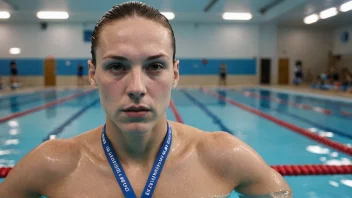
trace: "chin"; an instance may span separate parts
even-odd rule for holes
[[[153,127],[153,122],[125,122],[123,123],[118,123],[117,125],[120,129],[121,130],[125,133],[129,133],[142,134],[149,132]]]

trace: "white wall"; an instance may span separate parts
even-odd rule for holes
[[[252,58],[258,55],[258,42],[259,28],[254,25],[211,25],[200,24],[196,28],[194,24],[186,23],[173,24],[176,37],[177,47],[177,58]],[[52,55],[58,58],[90,58],[90,43],[83,43],[83,25],[77,24],[67,25],[69,24],[49,24],[47,30],[41,30],[39,24],[10,24],[0,23],[0,41],[2,45],[0,49],[0,58],[6,58],[11,57],[8,50],[12,47],[21,47],[22,53],[16,57],[37,58],[43,58],[49,55]]]
[[[352,26],[348,26],[350,27],[344,27],[336,29],[333,34],[333,53],[336,54],[341,55],[341,60],[337,62],[337,64],[338,68],[342,68],[345,67],[349,69],[349,71],[352,71]],[[349,32],[349,40],[347,43],[343,43],[341,40],[341,34],[346,31]]]
[[[257,25],[228,25],[222,24],[218,25],[202,24],[197,25],[188,23],[179,23],[177,24],[173,24],[177,45],[177,57],[182,58],[252,58],[258,55],[259,29]]]
[[[77,24],[75,25],[67,25],[61,24],[49,25],[45,31],[40,29],[40,24],[15,24],[17,25],[1,23],[0,26],[0,42],[2,46],[0,49],[0,57],[3,58],[14,57],[9,54],[9,48],[13,47],[17,47],[21,48],[21,54],[15,57],[36,58],[43,58],[51,55],[57,58],[85,58],[90,57],[90,43],[83,43],[83,26]]]
[[[269,24],[263,24],[260,26],[259,43],[259,57],[257,65],[258,65],[258,68],[260,67],[260,59],[263,58],[267,58],[271,59],[271,84],[277,84],[278,79],[277,76],[277,70],[278,72],[277,65],[277,26]],[[260,69],[259,69],[257,69],[258,73],[258,79],[260,79]]]
[[[292,82],[294,70],[294,64],[296,60],[301,60],[303,64],[305,75],[308,68],[311,68],[314,77],[327,69],[329,62],[329,51],[332,51],[332,32],[327,30],[314,29],[302,28],[279,28],[278,33],[278,41],[277,52],[278,58],[290,58],[290,82]]]
[[[349,52],[350,47],[342,46],[336,41],[340,30],[336,30],[334,33],[326,30],[317,30],[297,28],[278,28],[274,25],[268,24],[257,25],[237,24],[210,24],[176,23],[171,25],[173,25],[176,37],[177,45],[177,58],[250,58],[257,57],[259,68],[260,58],[272,58],[272,65],[271,82],[276,85],[278,78],[278,72],[277,59],[281,57],[286,57],[290,58],[291,74],[293,74],[294,64],[295,60],[302,60],[305,70],[310,67],[315,75],[325,70],[328,65],[328,53],[330,49],[334,52]],[[39,24],[12,24],[0,23],[0,40],[1,44],[0,53],[0,58],[7,58],[12,57],[8,52],[9,48],[14,47],[21,47],[22,53],[16,57],[35,58],[43,58],[49,55],[52,55],[58,58],[90,58],[90,43],[83,42],[83,25],[77,24],[49,24],[47,30],[41,30]],[[258,72],[257,79],[259,79],[259,69]]]
[[[84,26],[80,24],[49,24],[46,30],[42,30],[39,24],[12,24],[0,23],[0,41],[1,45],[0,52],[0,58],[44,58],[48,56],[53,56],[56,58],[90,58],[90,43],[84,42],[83,37]],[[176,38],[177,58],[213,58],[222,59],[251,58],[258,57],[259,51],[259,26],[255,25],[235,24],[237,25],[221,24],[200,24],[196,25],[192,23],[174,23],[173,26]],[[180,84],[204,84],[204,82],[215,84],[219,83],[216,75],[211,77],[202,75],[198,76],[183,77],[184,81]],[[234,84],[257,84],[258,78],[252,75],[234,75],[229,77],[229,85]],[[68,78],[58,78],[57,85],[66,84],[73,84],[75,77]],[[10,55],[8,50],[12,47],[19,47],[22,51],[20,55]]]
[[[336,54],[347,55],[352,55],[352,26],[348,26],[350,27],[344,27],[336,29],[333,34],[333,53]],[[341,42],[341,34],[346,31],[349,32],[349,42],[345,43]]]

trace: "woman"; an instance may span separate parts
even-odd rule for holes
[[[179,61],[175,59],[175,40],[173,31],[167,19],[155,9],[145,4],[130,2],[113,7],[97,24],[93,33],[91,50],[93,58],[88,62],[90,84],[98,89],[102,106],[106,114],[106,124],[73,138],[65,140],[51,140],[44,143],[29,154],[17,164],[0,187],[0,197],[27,197],[33,195],[45,195],[49,197],[178,197],[226,197],[234,189],[241,193],[251,195],[265,195],[265,197],[291,197],[289,187],[280,175],[272,169],[246,144],[226,132],[207,133],[193,127],[166,120],[166,111],[170,101],[172,89],[177,85],[179,78]]]

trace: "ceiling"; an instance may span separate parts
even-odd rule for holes
[[[313,14],[319,14],[319,12],[332,7],[336,7],[338,8],[344,3],[350,0],[309,0],[297,6],[288,12],[284,14],[278,18],[274,20],[281,26],[302,26],[319,27],[332,28],[346,26],[352,26],[352,10],[348,12],[339,12],[339,14],[333,17],[324,20],[320,20],[313,24],[307,25],[303,23],[303,17]]]
[[[172,22],[220,23],[275,23],[282,26],[303,26],[303,18],[310,14],[321,11],[327,8],[340,5],[349,0],[140,0],[162,11],[173,11],[176,16]],[[95,0],[0,0],[0,10],[7,10],[11,12],[11,18],[3,22],[8,23],[36,23],[40,21],[36,16],[36,12],[41,10],[62,11],[68,11],[71,17],[64,22],[77,23],[94,23],[98,21],[102,15],[114,5],[125,1],[119,0],[103,0],[99,1]],[[342,13],[337,16],[317,22],[311,26],[328,27],[334,27],[348,25],[352,25],[352,11],[346,13]],[[226,11],[239,12],[251,12],[253,16],[252,20],[248,21],[224,21],[221,14]],[[215,2],[207,12],[203,10],[213,1]]]

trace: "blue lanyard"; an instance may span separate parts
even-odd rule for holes
[[[130,183],[124,171],[122,166],[115,153],[108,138],[106,138],[106,125],[104,125],[102,132],[102,144],[106,156],[117,180],[120,186],[120,187],[126,198],[137,198]],[[154,191],[161,173],[163,167],[170,149],[171,144],[172,140],[172,130],[168,122],[167,124],[167,134],[164,139],[161,147],[159,151],[156,159],[154,163],[147,182],[143,191],[141,198],[147,198],[151,197]]]

